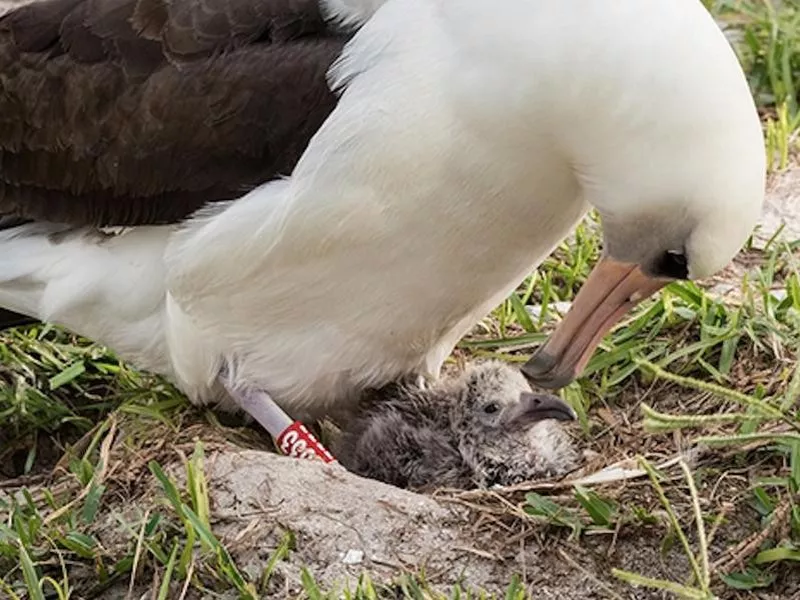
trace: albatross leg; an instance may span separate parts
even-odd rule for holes
[[[294,457],[307,459],[318,458],[327,463],[334,462],[335,458],[331,454],[301,422],[293,420],[272,398],[267,392],[236,383],[230,375],[224,373],[219,376],[220,382],[238,406],[255,419],[273,437],[279,450],[285,455]]]

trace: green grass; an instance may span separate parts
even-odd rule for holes
[[[667,580],[621,569],[606,573],[632,585],[665,590],[675,597],[705,599],[745,590],[771,589],[800,559],[800,367],[796,363],[800,337],[800,241],[777,238],[764,249],[747,248],[751,269],[736,281],[738,303],[722,303],[699,284],[678,282],[638,308],[604,340],[582,378],[561,392],[579,414],[583,442],[610,462],[636,454],[642,472],[637,486],[575,486],[560,496],[528,491],[521,498],[527,522],[558,532],[579,544],[623,530],[654,536],[654,543],[680,548],[690,566],[689,574]],[[295,551],[296,541],[288,530],[260,574],[244,569],[215,535],[202,447],[192,437],[200,425],[205,436],[255,448],[262,444],[255,431],[220,426],[217,415],[195,409],[167,383],[129,368],[100,346],[46,325],[0,335],[0,469],[11,495],[0,490],[0,598],[98,598],[113,584],[145,586],[155,598],[178,598],[190,590],[216,597],[228,590],[243,598],[258,598],[271,590],[277,566]],[[784,169],[796,159],[800,111],[797,86],[800,79],[800,9],[792,2],[715,0],[705,2],[730,29],[763,115],[771,170]],[[601,251],[595,223],[589,218],[538,270],[461,344],[455,358],[497,357],[522,363],[553,327],[557,304],[572,300]],[[392,581],[373,581],[367,572],[357,581],[327,590],[306,570],[301,575],[305,598],[490,598],[480,591],[436,588],[419,572]],[[107,507],[132,479],[147,482],[157,502],[146,512],[116,517],[117,538],[109,544]],[[758,515],[753,544],[730,542],[721,553],[713,544],[739,509]],[[680,460],[658,470],[652,466],[679,448],[710,448],[692,468]],[[723,504],[711,493],[729,472],[745,473]],[[499,597],[514,600],[533,597],[517,577]],[[180,479],[166,468],[175,447],[187,450]],[[118,467],[135,455],[142,467],[125,478]],[[609,426],[603,414],[625,415],[623,425]],[[57,463],[57,477],[46,476]]]
[[[720,21],[730,26],[739,56],[749,76],[749,81],[757,101],[766,117],[766,131],[767,147],[774,168],[785,168],[788,164],[791,153],[796,150],[797,131],[800,126],[800,38],[800,7],[791,0],[704,0],[704,4],[711,9]]]

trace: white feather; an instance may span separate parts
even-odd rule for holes
[[[165,338],[164,292],[165,288],[163,253],[170,233],[167,228],[143,227],[114,236],[87,230],[69,230],[63,227],[36,224],[0,232],[0,305],[47,321],[66,326],[113,348],[118,354],[141,368],[171,375],[168,347]]]
[[[367,21],[387,0],[320,0],[320,7],[325,18],[329,20],[340,24],[345,27],[353,27],[361,25]]]
[[[98,244],[88,236],[73,236],[58,246],[35,232],[0,236],[0,305],[58,322],[107,344],[136,365],[171,376],[197,403],[218,400],[221,393],[214,379],[224,364],[250,385],[263,389],[297,416],[318,412],[353,396],[352,390],[411,374],[435,377],[456,343],[554,249],[592,204],[613,212],[663,205],[665,223],[675,202],[711,225],[714,213],[733,206],[728,225],[715,228],[693,248],[704,270],[730,261],[758,208],[763,157],[758,120],[742,74],[722,35],[697,0],[538,0],[396,0],[378,1],[332,0],[328,4],[341,19],[365,23],[330,74],[342,100],[310,144],[290,178],[265,184],[236,201],[201,213],[179,227],[141,228]],[[676,123],[686,124],[673,138],[670,128]],[[650,154],[663,170],[642,159]]]

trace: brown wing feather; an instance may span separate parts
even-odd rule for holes
[[[16,9],[0,18],[0,214],[76,224],[123,225],[175,222],[208,202],[230,199],[263,182],[290,172],[310,139],[335,106],[336,99],[327,86],[326,73],[347,40],[326,28],[315,0],[47,0]]]

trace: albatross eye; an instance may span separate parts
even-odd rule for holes
[[[492,414],[496,413],[499,409],[500,408],[498,404],[493,402],[488,404],[484,406],[484,412],[487,414]]]
[[[688,262],[684,253],[670,250],[663,253],[656,261],[654,267],[655,275],[675,279],[688,279]]]

